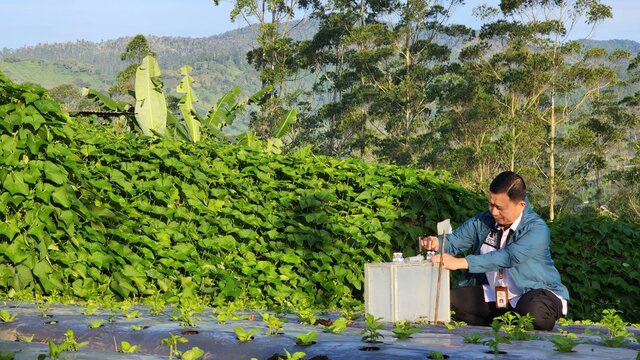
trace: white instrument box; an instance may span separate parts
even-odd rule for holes
[[[432,322],[436,320],[435,313],[439,265],[428,262],[423,263],[375,263],[365,264],[365,282],[364,286],[365,312],[370,314],[387,322],[409,321],[414,322],[419,320]],[[450,322],[450,291],[449,270],[442,269],[437,322]]]

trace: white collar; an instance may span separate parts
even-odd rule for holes
[[[524,209],[523,209],[520,214],[518,218],[514,221],[508,229],[503,229],[503,231],[512,230],[514,233],[522,219],[524,211]]]

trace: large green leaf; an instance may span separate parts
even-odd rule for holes
[[[72,196],[65,187],[59,187],[54,190],[51,195],[51,200],[55,203],[63,207],[64,208],[69,208],[71,204],[71,200]]]
[[[196,111],[193,104],[198,101],[197,97],[191,86],[194,81],[190,74],[192,67],[187,65],[180,68],[180,73],[183,77],[175,90],[179,93],[184,94],[179,103],[179,107],[186,125],[186,129],[188,130],[189,140],[193,142],[198,142],[200,139],[200,121],[195,117]]]
[[[9,243],[12,243],[16,235],[20,233],[20,229],[18,223],[18,221],[14,218],[12,218],[0,223],[0,235],[3,235]],[[1,240],[5,240],[1,237],[0,238]]]
[[[26,250],[25,245],[23,240],[19,237],[12,243],[8,246],[4,255],[15,265],[20,264],[24,261],[29,258],[30,254]]]
[[[68,181],[68,175],[64,169],[58,165],[53,163],[49,161],[45,161],[43,167],[45,178],[49,180],[55,184],[60,185]]]
[[[283,116],[283,117],[278,120],[272,130],[272,136],[275,138],[281,138],[289,134],[292,128],[293,124],[295,124],[297,120],[297,109],[292,109]]]
[[[102,103],[106,107],[110,110],[115,111],[122,112],[130,110],[130,105],[126,102],[114,100],[107,95],[95,90],[87,88],[82,88],[82,95],[91,99],[96,100]]]
[[[235,86],[230,90],[210,109],[205,118],[204,125],[214,130],[221,130],[223,126],[228,126],[232,124],[239,107],[239,103],[238,100],[241,94],[241,91],[239,87]]]
[[[25,182],[22,173],[17,172],[13,172],[8,175],[5,179],[3,183],[4,188],[12,195],[16,195],[18,194],[26,196],[30,194],[29,186]]]
[[[138,68],[136,72],[135,91],[136,102],[135,109],[136,120],[140,128],[145,135],[150,136],[157,134],[164,135],[166,131],[167,113],[167,106],[162,83],[160,79],[161,74],[159,65],[155,57],[149,55],[144,58],[142,63]]]
[[[54,272],[54,271],[50,264],[47,261],[43,260],[35,264],[33,271],[33,273],[38,279],[38,280],[42,285],[46,293],[50,293],[54,291],[59,291],[63,290],[63,286],[59,279],[59,274]]]
[[[15,290],[22,290],[32,285],[33,281],[32,271],[26,266],[24,265],[17,265],[15,268],[15,274],[10,284]]]

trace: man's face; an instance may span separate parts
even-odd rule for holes
[[[519,217],[525,206],[525,201],[519,201],[515,202],[509,199],[508,195],[505,193],[499,194],[489,193],[489,211],[496,222],[501,226],[509,226]]]

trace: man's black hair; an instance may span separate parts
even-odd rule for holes
[[[526,195],[526,186],[523,178],[514,172],[510,171],[504,171],[496,176],[490,185],[489,191],[494,194],[507,194],[510,200],[514,202],[517,202],[525,199]]]

